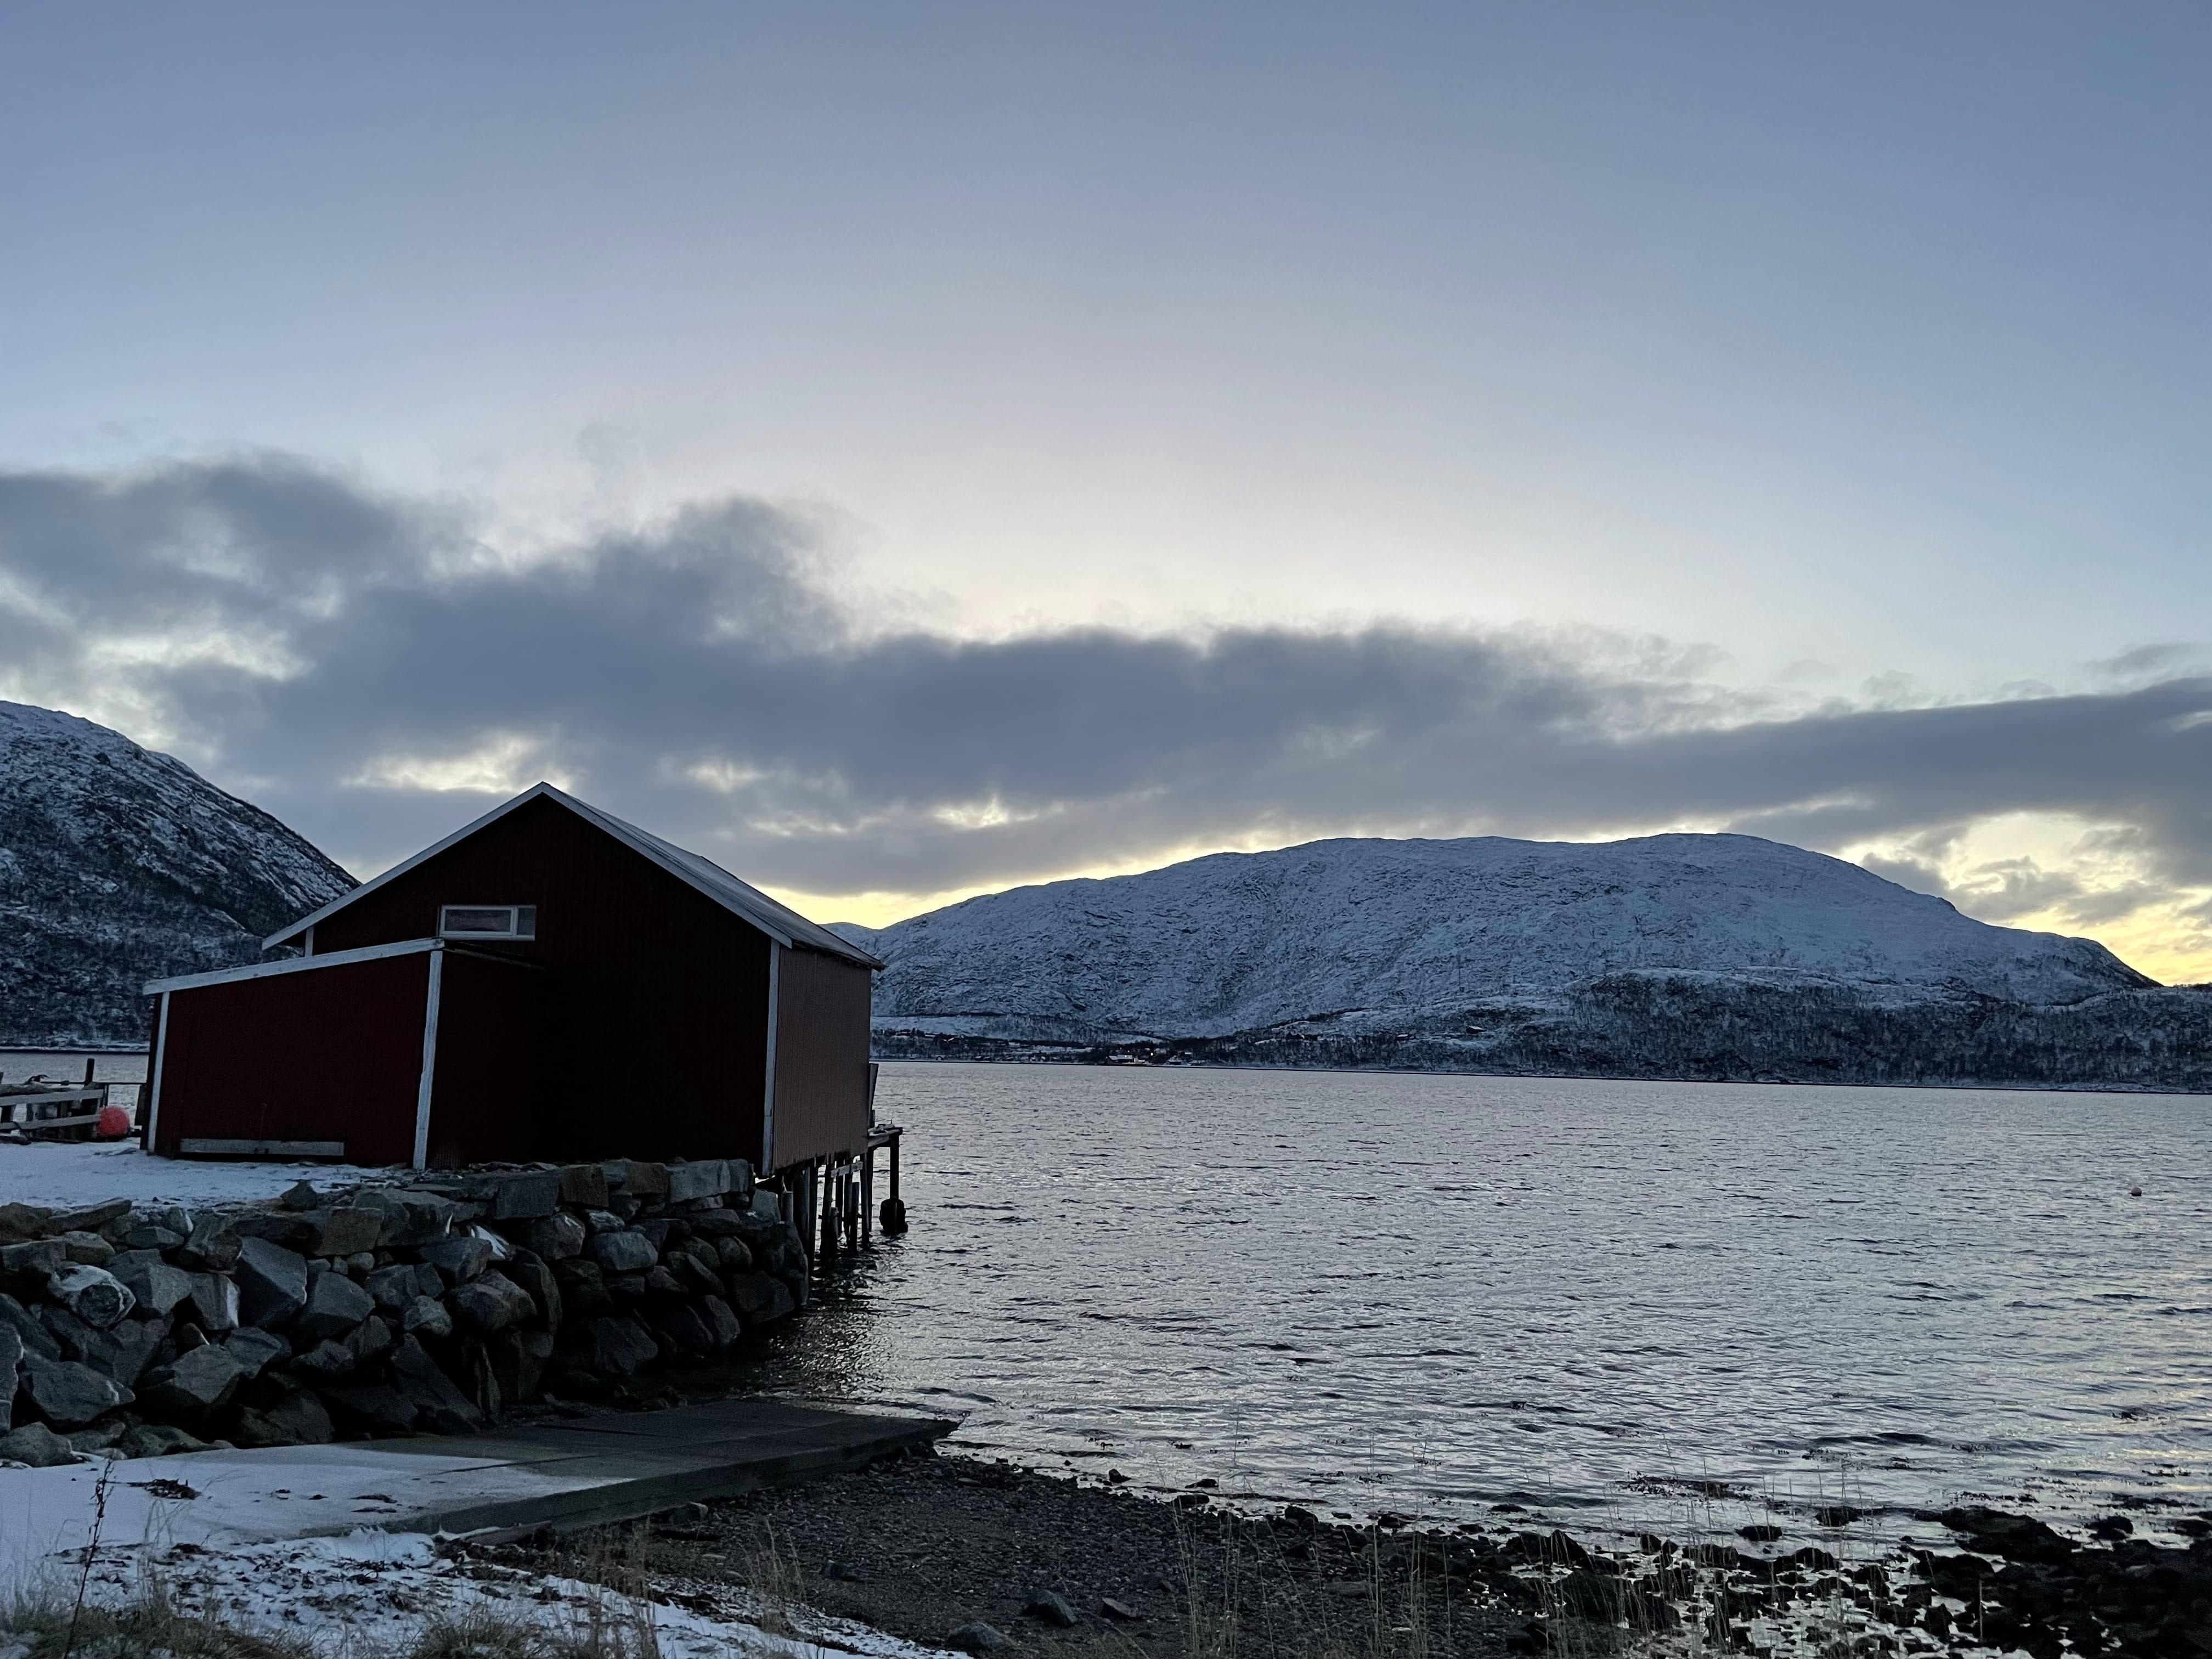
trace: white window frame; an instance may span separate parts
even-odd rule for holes
[[[537,907],[532,905],[491,904],[446,904],[440,907],[438,937],[447,939],[475,940],[535,940]],[[453,913],[470,911],[505,911],[509,922],[504,930],[456,929],[449,925],[448,919]]]

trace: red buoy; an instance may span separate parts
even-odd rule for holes
[[[102,1108],[97,1115],[94,1131],[96,1138],[101,1140],[115,1140],[127,1138],[135,1132],[131,1114],[124,1107],[111,1104]]]

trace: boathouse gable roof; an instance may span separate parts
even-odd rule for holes
[[[264,941],[264,949],[297,942],[311,928],[536,799],[545,799],[566,809],[784,946],[816,951],[873,970],[884,965],[878,958],[765,895],[712,862],[542,781],[435,843],[277,932]]]

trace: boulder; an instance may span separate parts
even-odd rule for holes
[[[212,1213],[196,1218],[184,1244],[176,1252],[179,1264],[189,1269],[228,1272],[236,1265],[241,1240],[230,1218]]]
[[[628,1224],[623,1217],[609,1209],[595,1208],[587,1211],[585,1218],[588,1231],[593,1235],[620,1231]]]
[[[137,1298],[125,1285],[104,1268],[74,1262],[59,1269],[48,1281],[49,1295],[82,1322],[99,1331],[114,1326],[134,1309]]]
[[[540,1395],[544,1371],[555,1352],[554,1339],[548,1332],[510,1330],[486,1343],[486,1352],[500,1389],[507,1400],[518,1401],[536,1399]]]
[[[702,1298],[698,1305],[700,1311],[708,1322],[713,1334],[714,1346],[718,1352],[735,1345],[743,1334],[742,1322],[729,1304],[720,1295],[710,1295]]]
[[[162,1261],[155,1252],[132,1252],[117,1256],[108,1269],[131,1293],[141,1309],[156,1314],[167,1314],[191,1295],[192,1285],[190,1275]]]
[[[434,1268],[421,1263],[404,1263],[374,1269],[365,1278],[364,1285],[380,1306],[389,1311],[402,1311],[418,1297],[441,1295],[445,1283]]]
[[[355,1383],[319,1388],[319,1396],[347,1425],[368,1432],[403,1433],[415,1427],[417,1415],[416,1409],[397,1389],[383,1383]]]
[[[12,1201],[0,1205],[0,1243],[12,1243],[44,1237],[49,1229],[52,1212],[40,1206]]]
[[[725,1273],[750,1272],[756,1264],[752,1251],[743,1239],[734,1237],[723,1237],[714,1241],[720,1265]]]
[[[718,1196],[729,1191],[732,1183],[728,1165],[721,1160],[707,1161],[669,1165],[666,1171],[666,1199],[672,1203]]]
[[[718,1261],[709,1246],[680,1246],[666,1256],[664,1266],[690,1296],[720,1295],[723,1289]]]
[[[171,1321],[159,1315],[143,1320],[126,1319],[106,1331],[97,1330],[74,1317],[64,1309],[50,1306],[42,1310],[44,1319],[59,1344],[64,1358],[88,1364],[125,1389],[133,1387],[171,1332]]]
[[[268,1366],[290,1358],[292,1346],[281,1335],[255,1328],[235,1330],[225,1339],[222,1346],[240,1365],[244,1376],[249,1379],[258,1375]]]
[[[247,1236],[241,1242],[235,1277],[240,1311],[245,1322],[270,1329],[288,1322],[307,1304],[308,1288],[307,1259],[296,1252],[264,1238]]]
[[[200,1329],[212,1335],[236,1329],[240,1322],[240,1295],[236,1279],[228,1273],[210,1271],[191,1273],[190,1314]]]
[[[43,1425],[33,1424],[15,1429],[0,1437],[0,1459],[35,1468],[56,1467],[82,1461],[67,1441]]]
[[[612,1312],[615,1304],[596,1262],[578,1257],[556,1263],[554,1275],[561,1288],[564,1318],[589,1317]]]
[[[447,1285],[457,1285],[471,1281],[489,1267],[495,1255],[489,1240],[471,1234],[446,1239],[422,1247],[419,1253],[423,1262],[435,1268]]]
[[[557,1170],[501,1175],[491,1200],[491,1218],[499,1221],[549,1217],[556,1212],[562,1200],[562,1175]]]
[[[149,1374],[143,1389],[147,1409],[155,1415],[191,1422],[199,1421],[227,1407],[247,1376],[246,1370],[225,1346],[208,1343],[179,1357],[176,1361]]]
[[[59,1345],[40,1321],[12,1296],[0,1293],[0,1328],[13,1330],[25,1352],[49,1359],[59,1359],[62,1356]]]
[[[309,1181],[303,1178],[284,1192],[278,1201],[285,1210],[297,1212],[310,1212],[322,1206],[323,1197]]]
[[[125,1231],[121,1241],[125,1247],[136,1249],[152,1249],[166,1253],[179,1249],[186,1242],[188,1235],[158,1223],[146,1222],[134,1225]]]
[[[1042,1588],[1030,1589],[1024,1599],[1024,1613],[1047,1624],[1064,1628],[1073,1628],[1082,1624],[1081,1617],[1067,1600],[1056,1592]]]
[[[596,1234],[590,1241],[587,1252],[605,1274],[642,1273],[658,1264],[658,1253],[650,1240],[640,1231],[629,1230]]]
[[[377,1209],[382,1215],[381,1243],[385,1248],[399,1249],[428,1244],[448,1236],[460,1212],[454,1201],[433,1194],[413,1190],[396,1191],[371,1188],[356,1194],[355,1201],[358,1206]]]
[[[533,1305],[533,1320],[550,1328],[557,1329],[562,1316],[562,1302],[556,1274],[539,1260],[518,1258],[505,1267],[505,1275],[526,1293]]]
[[[404,1311],[401,1322],[404,1330],[411,1335],[417,1334],[436,1340],[449,1337],[454,1329],[453,1316],[441,1301],[429,1297],[416,1297]]]
[[[478,1335],[488,1335],[517,1325],[527,1324],[537,1316],[537,1305],[529,1294],[500,1272],[489,1271],[450,1291],[446,1305],[469,1328]]]
[[[981,1621],[972,1621],[957,1627],[945,1638],[945,1645],[951,1650],[971,1655],[980,1655],[1005,1650],[1013,1646],[1012,1640],[989,1624]]]
[[[633,1317],[600,1316],[571,1327],[565,1345],[571,1362],[577,1369],[605,1377],[624,1377],[633,1375],[658,1358],[660,1348],[645,1326]]]
[[[704,1358],[715,1351],[715,1335],[710,1322],[696,1306],[687,1303],[667,1309],[656,1316],[653,1325],[667,1344],[678,1352],[694,1358]]]
[[[669,1178],[666,1166],[657,1163],[630,1160],[614,1160],[601,1165],[611,1189],[630,1198],[664,1198],[668,1191]]]
[[[134,1402],[133,1392],[82,1363],[27,1356],[23,1363],[21,1389],[47,1422],[60,1430],[83,1427],[107,1412]]]
[[[709,1239],[717,1239],[739,1235],[744,1229],[744,1222],[738,1213],[726,1209],[709,1209],[693,1212],[686,1218],[693,1234]]]
[[[585,1208],[604,1207],[610,1198],[605,1170],[597,1164],[579,1164],[567,1167],[561,1171],[561,1200],[562,1203]]]
[[[367,1364],[387,1353],[396,1344],[399,1335],[390,1321],[381,1316],[371,1316],[344,1339],[344,1343],[359,1364]]]
[[[149,1458],[206,1449],[206,1443],[185,1430],[173,1425],[146,1424],[128,1430],[116,1443],[117,1454],[125,1459]]]
[[[531,1251],[548,1261],[562,1261],[580,1255],[589,1235],[583,1220],[564,1211],[538,1218],[532,1223],[526,1236]]]
[[[640,1273],[610,1275],[605,1281],[608,1296],[614,1305],[619,1309],[634,1308],[647,1300],[647,1276]]]
[[[732,1274],[729,1280],[730,1303],[749,1327],[779,1320],[795,1311],[797,1304],[787,1286],[781,1279],[764,1273]]]
[[[344,1334],[376,1311],[378,1303],[369,1291],[339,1273],[327,1271],[312,1280],[304,1305],[288,1326],[295,1341],[305,1346]]]
[[[345,1344],[333,1340],[325,1340],[297,1356],[292,1362],[292,1370],[303,1376],[319,1381],[335,1380],[349,1375],[356,1370],[358,1362],[353,1350]]]
[[[0,1433],[12,1427],[13,1402],[16,1393],[20,1370],[25,1352],[21,1334],[10,1326],[0,1325],[0,1395],[6,1396],[0,1399]]]
[[[99,1267],[108,1267],[118,1253],[115,1247],[96,1233],[73,1231],[61,1234],[58,1240],[64,1244],[68,1261],[73,1263]]]
[[[297,1444],[325,1444],[334,1439],[336,1430],[330,1413],[313,1393],[295,1389],[266,1407],[242,1409],[231,1438],[243,1447],[263,1447]]]
[[[395,1350],[391,1361],[396,1386],[403,1398],[416,1410],[418,1423],[436,1433],[455,1434],[473,1432],[483,1425],[483,1413],[474,1402],[441,1370],[412,1334],[406,1336]]]
[[[66,1247],[58,1239],[43,1238],[0,1247],[0,1272],[34,1285],[41,1285],[67,1264]]]
[[[305,1247],[308,1254],[336,1258],[375,1249],[380,1243],[385,1219],[383,1211],[365,1206],[349,1206],[311,1212],[302,1218],[308,1225],[312,1238]]]

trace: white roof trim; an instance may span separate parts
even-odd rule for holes
[[[361,963],[404,955],[444,950],[442,939],[419,939],[357,948],[342,951],[149,981],[143,988],[143,994],[151,995]]]
[[[546,782],[542,781],[419,853],[270,936],[264,943],[266,949],[295,940],[306,930],[531,801],[543,796],[556,801],[783,945],[811,949],[876,969],[886,965],[878,958],[779,903],[700,855],[678,848],[582,801]]]

